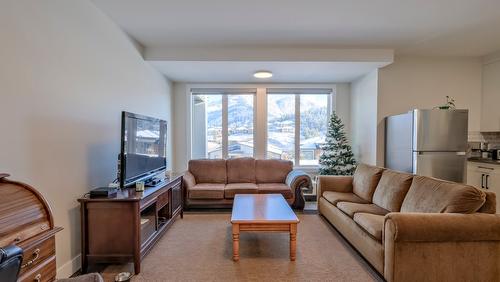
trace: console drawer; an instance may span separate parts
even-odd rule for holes
[[[165,193],[160,194],[157,198],[157,207],[158,211],[160,209],[169,203],[169,195],[168,191],[163,192]]]

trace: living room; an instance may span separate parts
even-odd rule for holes
[[[440,0],[431,2],[390,0],[381,2],[323,1],[304,2],[274,1],[197,1],[35,0],[19,1],[8,0],[0,2],[0,87],[1,91],[0,186],[0,248],[12,245],[26,246],[18,273],[20,281],[50,281],[99,271],[105,281],[113,281],[120,272],[130,272],[133,281],[263,280],[418,281],[500,281],[500,221],[494,193],[500,191],[499,155],[500,143],[500,3],[493,1]],[[126,256],[106,253],[104,243],[96,249],[93,231],[111,245],[116,245],[104,235],[117,230],[124,234],[129,228],[92,227],[91,217],[108,221],[111,213],[92,213],[95,204],[88,194],[96,187],[116,186],[118,159],[122,149],[124,112],[164,122],[164,174],[170,178],[162,187],[168,193],[154,200],[157,210],[151,211],[143,200],[164,190],[138,192],[134,209],[152,212],[158,235]],[[393,174],[402,155],[390,160],[389,117],[407,113],[415,118],[426,111],[443,114],[467,110],[466,120],[460,122],[466,148],[455,152],[461,172],[452,171],[453,164],[430,161],[432,169]],[[274,209],[300,221],[274,226],[279,232],[254,232],[237,220],[235,205],[251,205],[252,209],[241,209],[239,214],[255,218],[268,209],[246,202],[236,194],[283,195]],[[332,114],[338,116],[357,167],[354,177],[338,174],[354,174],[354,166],[339,165],[346,171],[339,173],[319,173]],[[32,221],[12,220],[25,203],[7,189],[24,189],[41,214]],[[50,229],[53,246],[47,256],[31,237],[24,237],[38,226]],[[454,190],[448,194],[418,194],[419,186]],[[342,203],[370,205],[369,211],[346,212],[354,207]],[[167,225],[158,232],[163,210],[168,204]],[[429,182],[425,175],[455,182]],[[445,143],[453,143],[457,137],[444,134]],[[366,225],[377,224],[383,229],[370,230]],[[118,188],[119,198],[130,190]],[[397,235],[391,233],[399,223],[401,228]],[[12,180],[25,184],[4,184]],[[181,189],[180,201],[174,189]]]

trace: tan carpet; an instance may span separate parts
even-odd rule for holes
[[[232,261],[232,243],[229,213],[209,214],[190,213],[178,220],[143,260],[141,273],[133,278],[133,282],[146,281],[375,281],[380,279],[339,236],[324,219],[317,215],[299,214],[301,222],[298,227],[297,259],[294,263],[289,260],[289,235],[284,233],[242,233],[240,237],[240,261],[236,263]],[[110,282],[115,272],[124,270],[123,266],[110,266],[104,272],[105,279]]]

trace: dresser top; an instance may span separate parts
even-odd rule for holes
[[[52,213],[49,204],[44,198],[36,189],[29,185],[24,183],[7,179],[10,175],[0,172],[0,246],[23,243],[31,239],[48,233],[52,234],[60,230],[60,228],[55,228]]]

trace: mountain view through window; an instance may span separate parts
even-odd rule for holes
[[[290,160],[299,165],[317,166],[322,145],[325,141],[327,126],[329,95],[325,94],[268,94],[266,99],[267,107],[267,121],[266,128],[267,132],[266,149],[265,154],[266,158]],[[255,115],[254,103],[255,95],[246,94],[236,95],[228,94],[224,95],[193,95],[193,115],[192,158],[230,158],[255,156],[255,142],[254,138],[255,124],[254,125]],[[296,116],[296,109],[301,114]]]

